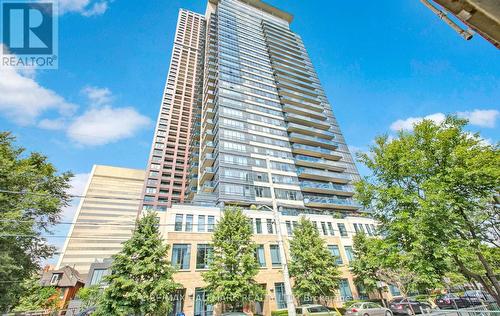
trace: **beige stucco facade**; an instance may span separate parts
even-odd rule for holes
[[[207,216],[212,216],[216,224],[222,213],[219,208],[188,205],[174,205],[166,211],[168,212],[160,213],[160,225],[164,237],[170,246],[169,258],[175,266],[176,260],[172,255],[173,248],[179,245],[189,250],[189,265],[179,269],[175,276],[175,280],[183,285],[184,289],[181,307],[186,316],[201,315],[210,315],[210,312],[206,313],[200,312],[200,301],[196,309],[195,304],[203,298],[198,295],[205,285],[202,278],[202,273],[207,269],[197,269],[197,250],[199,245],[210,244],[212,233],[208,231]],[[304,214],[307,218],[318,224],[319,231],[328,246],[337,246],[342,262],[339,266],[342,278],[348,288],[341,292],[331,301],[330,305],[342,306],[343,301],[359,298],[359,294],[354,283],[348,267],[350,257],[346,249],[352,246],[352,238],[356,232],[354,225],[363,225],[366,233],[367,227],[374,228],[375,223],[372,219],[364,217],[348,217],[340,219],[334,218],[330,215]],[[275,227],[272,234],[267,232],[267,220],[273,220],[273,213],[269,211],[251,210],[245,210],[245,214],[252,220],[254,231],[254,240],[257,245],[263,245],[264,250],[265,266],[261,268],[259,273],[256,277],[256,281],[266,289],[267,295],[265,300],[260,307],[252,306],[252,310],[256,314],[271,315],[271,311],[284,308],[276,294],[277,286],[283,283],[283,277],[281,265],[272,265],[271,245],[278,245]],[[287,222],[293,223],[300,218],[296,215],[280,215],[281,229],[284,235],[285,243],[285,251],[288,258],[288,245]],[[256,224],[260,219],[262,232],[258,233]],[[340,234],[339,223],[345,227],[344,236]],[[328,229],[328,222],[333,228],[333,236]],[[325,235],[322,227],[323,223],[327,229]],[[202,224],[199,219],[199,215],[204,216]],[[182,222],[179,226],[179,220],[182,216]],[[215,315],[220,312],[215,308]],[[185,228],[188,221],[188,229]],[[188,216],[192,216],[189,221]],[[175,224],[177,218],[177,228]]]
[[[98,262],[110,257],[121,250],[123,242],[131,237],[140,203],[145,174],[144,170],[131,169],[99,165],[94,165],[76,212],[75,216],[58,261],[57,268],[69,266],[75,269],[85,276],[88,272],[91,263]]]

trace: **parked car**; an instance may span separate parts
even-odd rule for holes
[[[390,309],[383,307],[377,303],[371,302],[360,302],[352,305],[346,309],[345,316],[392,316],[393,314]]]
[[[326,307],[322,305],[312,304],[305,304],[307,305],[303,305],[296,308],[296,315],[308,316],[312,315],[317,316],[335,316],[337,315],[336,311],[331,310]]]
[[[389,303],[390,310],[395,314],[400,314],[411,315],[420,314],[424,311],[427,313],[431,311],[432,308],[430,303],[425,302],[421,302],[411,298],[396,298]]]
[[[452,293],[447,293],[449,294],[445,294],[437,296],[435,300],[436,305],[441,309],[449,309],[466,308],[471,306],[470,302],[465,298]]]
[[[484,303],[488,304],[489,303],[495,303],[495,300],[492,295],[484,291],[478,290],[469,290],[465,292],[463,297],[467,300],[468,300],[471,305],[480,305]]]

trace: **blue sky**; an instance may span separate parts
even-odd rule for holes
[[[168,69],[178,9],[182,8],[204,13],[206,0],[163,1],[87,0],[61,0],[59,23],[59,69],[23,73],[0,70],[0,130],[11,130],[23,147],[45,153],[60,170],[70,170],[79,175],[75,182],[75,193],[79,193],[93,164],[105,164],[136,168],[145,168],[154,126]],[[411,122],[426,116],[437,119],[448,113],[458,113],[471,119],[470,131],[479,131],[484,138],[492,142],[499,141],[498,121],[500,106],[500,66],[498,50],[477,35],[470,41],[464,41],[417,0],[358,1],[296,1],[270,0],[269,3],[295,15],[291,29],[302,36],[348,143],[355,150],[366,150],[375,136],[409,126]]]

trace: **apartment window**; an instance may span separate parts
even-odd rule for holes
[[[207,299],[207,293],[204,289],[200,288],[196,288],[195,291],[194,313],[195,316],[212,316],[213,314],[213,305],[211,305],[206,301]]]
[[[356,233],[359,233],[360,231],[360,230],[357,223],[354,223],[353,226]]]
[[[205,215],[199,215],[198,218],[198,232],[205,232],[206,230]]]
[[[325,222],[321,222],[321,226],[323,235],[326,235],[324,236],[328,235],[326,224]]]
[[[339,288],[340,292],[341,300],[344,301],[352,300],[353,298],[351,290],[347,279],[341,279],[339,283]]]
[[[155,194],[157,192],[156,188],[151,187],[147,187],[146,189],[146,193],[153,194]]]
[[[256,259],[260,267],[264,267],[266,266],[264,250],[264,245],[257,245],[256,250]]]
[[[110,273],[108,269],[94,269],[92,273],[91,282],[90,280],[90,285],[99,285],[102,283],[104,276],[105,276]]]
[[[351,246],[344,246],[345,253],[348,260],[350,262],[354,260],[354,256],[353,247]]]
[[[268,234],[274,234],[273,225],[272,219],[266,219],[266,223],[267,231]]]
[[[255,220],[256,228],[256,233],[258,234],[262,234],[262,223],[260,218],[256,218]]]
[[[275,297],[278,310],[279,309],[285,309],[286,307],[285,291],[284,284],[284,283],[279,282],[281,283],[275,283]]]
[[[172,265],[173,265],[177,268],[182,270],[186,270],[189,269],[190,261],[190,245],[188,244],[173,244],[172,251],[172,261],[171,259]]]
[[[183,218],[183,214],[176,214],[175,218],[174,231],[182,231]]]
[[[209,232],[213,232],[214,228],[215,219],[214,216],[208,216],[208,220],[207,224],[208,222],[207,231]]]
[[[191,232],[193,229],[193,215],[189,215],[191,214],[187,215],[186,216],[185,231],[187,232]]]
[[[285,223],[286,225],[287,233],[290,237],[293,233],[292,225],[290,221],[286,221]]]
[[[347,237],[348,235],[345,225],[342,223],[337,223],[337,226],[339,230],[341,236],[343,237]]]
[[[51,278],[50,284],[52,285],[57,284],[58,281],[62,278],[62,274],[60,273],[54,273]]]
[[[197,269],[207,269],[210,262],[211,256],[213,251],[213,247],[211,245],[207,244],[199,244],[197,247],[196,268]]]
[[[372,236],[374,235],[369,224],[365,224],[366,232],[367,230],[368,235]]]
[[[279,245],[270,245],[270,249],[272,265],[273,267],[277,267],[281,266],[281,259],[279,249]]]
[[[330,235],[334,236],[334,230],[333,226],[331,222],[329,222],[327,223],[328,227],[328,228]]]
[[[338,265],[342,265],[343,263],[340,253],[339,248],[337,245],[328,245],[328,249],[329,249],[332,255],[335,259],[335,263]]]

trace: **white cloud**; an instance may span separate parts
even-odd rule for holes
[[[43,119],[36,125],[40,128],[50,130],[61,130],[65,128],[66,124],[66,120],[62,118],[57,118],[53,119]]]
[[[104,14],[107,10],[108,8],[108,2],[102,1],[103,2],[99,2],[95,3],[89,8],[83,12],[81,14],[87,17],[93,16],[100,15]]]
[[[491,109],[492,110],[482,110],[476,109],[472,111],[459,112],[456,114],[460,117],[468,119],[468,120],[471,125],[475,125],[481,127],[491,128],[495,127],[497,117],[500,115],[500,111]]]
[[[34,124],[39,116],[48,111],[53,110],[64,116],[71,115],[77,107],[70,103],[53,91],[43,87],[34,80],[34,74],[33,70],[24,73],[11,68],[4,67],[0,67],[0,113],[16,123],[23,126],[27,125]]]
[[[130,107],[122,108],[113,108],[109,106],[101,108],[92,108],[76,119],[68,128],[68,136],[80,145],[102,145],[110,143],[133,136],[138,130],[150,124],[150,119],[140,114]]]
[[[412,130],[414,125],[424,120],[424,119],[431,120],[436,123],[441,123],[445,120],[446,116],[445,114],[441,113],[433,113],[435,114],[431,114],[424,117],[410,117],[406,119],[400,119],[396,121],[391,124],[390,129],[394,131],[405,130]]]
[[[107,88],[101,88],[92,86],[88,86],[82,89],[82,93],[86,96],[91,104],[100,106],[101,105],[108,105],[112,102],[113,98],[111,91]]]
[[[59,14],[61,15],[67,13],[79,13],[87,17],[91,16],[100,15],[104,14],[108,8],[108,1],[104,0],[102,1],[80,0],[59,0]]]

